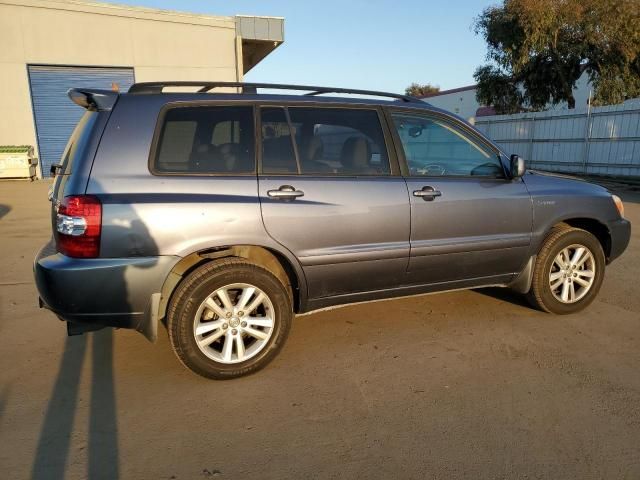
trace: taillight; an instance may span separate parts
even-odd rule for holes
[[[99,254],[102,214],[102,207],[99,199],[91,195],[67,196],[56,208],[56,228],[55,237],[58,251],[66,256],[80,258],[97,258]]]

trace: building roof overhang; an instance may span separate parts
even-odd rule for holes
[[[245,73],[249,71],[270,53],[284,42],[284,18],[280,17],[250,16],[244,15],[238,15],[235,17],[236,25],[236,35],[242,40],[242,54],[243,72]]]

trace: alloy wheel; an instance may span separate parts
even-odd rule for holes
[[[196,312],[193,329],[195,340],[200,351],[213,360],[225,364],[232,364],[245,361],[257,355],[267,344],[273,333],[275,321],[275,317],[273,305],[266,293],[254,285],[243,283],[237,283],[224,286],[216,290],[204,300]]]
[[[583,298],[591,288],[594,283],[596,274],[596,262],[593,254],[586,246],[578,244],[573,244],[563,249],[557,254],[552,263],[549,275],[549,285],[552,293],[556,299],[563,303],[568,304],[577,302]]]

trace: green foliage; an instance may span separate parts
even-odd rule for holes
[[[640,0],[504,0],[503,5],[486,8],[475,22],[476,33],[482,35],[488,45],[487,64],[479,67],[474,75],[478,85],[477,97],[480,102],[494,106],[499,113],[512,113],[528,109],[539,110],[551,103],[567,102],[571,109],[575,106],[573,91],[580,76],[586,72],[594,88],[594,104],[618,103],[640,95]]]
[[[479,103],[485,105],[493,106],[497,113],[508,114],[517,113],[522,110],[523,96],[509,75],[504,74],[500,69],[491,65],[486,65],[478,68],[475,73],[475,78],[478,83],[476,92],[476,96]]]
[[[0,145],[0,153],[26,153],[33,149],[32,148],[32,147],[28,145]]]
[[[438,86],[434,86],[430,84],[424,84],[422,85],[417,83],[413,83],[405,89],[405,94],[418,97],[421,97],[430,94],[437,93],[441,90]]]

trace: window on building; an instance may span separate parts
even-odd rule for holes
[[[503,177],[504,173],[499,159],[495,153],[487,149],[449,123],[432,118],[416,115],[394,114],[393,120],[402,144],[411,176],[468,176]]]
[[[157,173],[243,174],[255,172],[254,131],[253,108],[246,106],[236,107],[183,107],[170,109],[165,116],[159,139],[154,167]]]
[[[375,110],[324,108],[290,107],[287,111],[290,116],[287,120],[285,110],[280,108],[264,108],[262,113],[263,157],[263,172],[268,174],[287,173],[299,173],[304,175],[387,175],[391,172],[383,134],[378,115]]]

